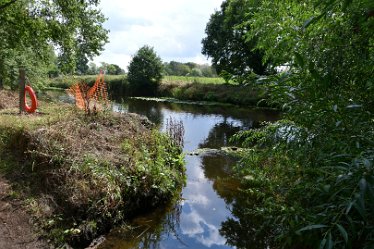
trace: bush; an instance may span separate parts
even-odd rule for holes
[[[128,79],[132,95],[139,96],[139,95],[146,96],[151,96],[155,95],[158,87],[162,78],[163,65],[161,60],[159,56],[155,52],[153,48],[148,46],[144,46],[137,51],[137,52],[130,63],[129,68],[128,75]]]
[[[374,159],[373,98],[374,94],[373,79],[373,18],[371,13],[372,7],[367,1],[323,1],[317,0],[301,2],[295,1],[266,1],[262,2],[263,9],[254,16],[250,33],[258,38],[259,47],[264,48],[265,55],[281,66],[289,65],[289,70],[268,78],[270,95],[273,101],[283,105],[285,112],[283,117],[289,120],[270,125],[258,131],[250,131],[237,136],[244,139],[246,147],[255,145],[238,167],[246,187],[243,192],[256,199],[256,203],[251,203],[244,208],[235,204],[234,211],[242,210],[240,220],[250,220],[253,215],[262,221],[262,228],[270,232],[268,239],[281,248],[374,248]],[[231,238],[235,238],[235,234],[225,231]]]

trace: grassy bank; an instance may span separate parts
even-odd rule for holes
[[[165,84],[171,83],[186,84],[190,83],[209,84],[225,84],[225,82],[223,78],[217,77],[197,77],[177,76],[164,76],[162,80],[162,83]]]
[[[0,171],[13,185],[16,195],[23,200],[32,214],[36,223],[44,232],[46,236],[58,245],[67,243],[75,247],[86,246],[94,238],[106,232],[114,226],[140,213],[147,212],[159,206],[166,205],[178,194],[185,180],[183,162],[180,149],[165,135],[158,132],[149,121],[134,114],[117,115],[110,113],[103,113],[96,116],[87,116],[68,105],[41,103],[40,114],[19,116],[16,109],[11,108],[0,110]]]
[[[268,99],[265,89],[249,85],[244,86],[240,85],[226,84],[222,78],[191,77],[173,76],[165,76],[162,81],[158,89],[157,97],[169,97],[183,100],[202,101],[209,101],[227,103],[238,105],[245,105],[254,106],[258,105],[263,106],[269,106],[269,103],[262,101]],[[128,96],[132,96],[132,94],[127,81],[126,76],[114,76],[106,75],[105,80],[108,85],[108,91],[113,99],[120,99]],[[65,89],[69,87],[73,84],[80,81],[84,81],[90,84],[93,84],[96,76],[68,76],[51,79],[49,86],[53,88],[60,88]]]
[[[264,99],[267,99],[266,93],[263,89],[247,85],[247,86],[225,84],[203,83],[190,83],[182,84],[178,82],[171,82],[169,83],[162,83],[159,87],[159,95],[163,97],[170,97],[183,100],[202,101],[206,101],[226,103],[237,105],[241,105],[254,106],[258,105],[263,106],[268,106],[267,101],[259,102]]]

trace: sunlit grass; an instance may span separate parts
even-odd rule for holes
[[[179,83],[183,84],[188,83],[210,84],[224,84],[225,82],[223,78],[217,77],[197,77],[179,76],[164,76],[162,80],[162,83]]]

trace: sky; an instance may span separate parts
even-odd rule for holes
[[[215,10],[219,10],[222,0],[128,0],[102,0],[99,7],[108,19],[104,24],[105,28],[110,30],[109,37],[109,43],[105,45],[104,50],[100,56],[94,58],[94,62],[98,65],[102,62],[118,65],[127,71],[127,67],[132,57],[138,49],[145,45],[151,46],[161,58],[163,62],[175,61],[182,62],[193,62],[201,64],[210,63],[206,56],[201,54],[201,41],[205,36],[205,28],[210,16]]]

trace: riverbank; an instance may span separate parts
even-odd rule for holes
[[[13,105],[0,108],[0,172],[11,185],[13,191],[20,199],[23,207],[31,213],[34,223],[45,237],[57,245],[69,244],[75,247],[86,247],[93,239],[107,232],[114,226],[136,215],[169,203],[179,192],[185,181],[183,161],[180,149],[165,135],[159,133],[147,119],[135,114],[125,114],[101,113],[95,116],[87,116],[70,105],[41,102],[39,113],[32,115],[18,115],[15,97],[11,92],[0,91],[1,95],[8,96],[13,100]]]
[[[22,205],[22,201],[18,199],[14,194],[10,185],[8,181],[0,175],[0,223],[1,221],[0,230],[0,248],[13,249],[17,249],[21,248],[32,249],[39,248],[37,249],[45,248],[49,248],[48,243],[39,236],[41,235],[37,233],[33,227],[30,221],[30,216]]]
[[[155,97],[165,97],[191,101],[205,101],[225,103],[246,106],[255,106],[268,107],[272,105],[268,101],[267,91],[259,85],[246,85],[226,84],[223,79],[219,78],[189,77],[175,77],[169,76],[164,78],[159,86]],[[105,75],[105,82],[107,83],[109,93],[113,99],[121,99],[129,96],[133,96],[126,77],[125,75],[113,76],[115,75]],[[50,79],[49,88],[52,89],[67,89],[73,84],[77,82],[83,81],[93,85],[96,76],[64,76]]]

